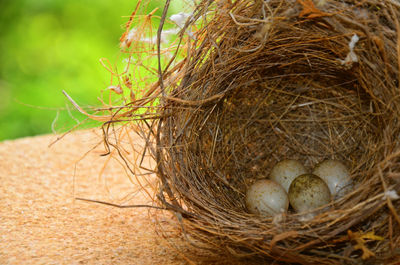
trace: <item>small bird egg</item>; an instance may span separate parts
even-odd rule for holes
[[[322,179],[317,176],[313,174],[304,174],[299,176],[292,182],[290,186],[288,195],[290,203],[295,210],[295,211],[300,213],[310,211],[314,209],[329,203],[331,195],[329,189],[327,185]]]
[[[271,171],[270,175],[270,179],[278,183],[284,188],[286,192],[288,192],[290,185],[295,178],[300,175],[307,173],[307,171],[303,164],[302,164],[296,160],[284,160],[279,162],[275,165]]]
[[[317,165],[314,169],[312,173],[323,179],[327,184],[333,197],[336,197],[338,195],[340,197],[344,195],[350,186],[351,186],[352,182],[349,171],[345,165],[341,162],[336,160],[325,160]]]
[[[248,188],[246,195],[246,204],[248,209],[251,213],[258,214],[264,216],[274,216],[277,214],[284,213],[287,211],[289,204],[288,196],[284,189],[277,183],[268,179],[262,179],[257,181]]]

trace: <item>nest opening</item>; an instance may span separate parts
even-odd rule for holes
[[[312,58],[305,58],[299,63],[295,62],[287,67],[288,57],[281,57],[274,61],[269,54],[256,56],[251,62],[246,62],[251,66],[227,73],[223,80],[218,80],[221,86],[208,91],[207,98],[224,91],[226,97],[217,104],[209,104],[200,108],[184,108],[174,117],[179,117],[175,122],[176,135],[180,134],[174,149],[181,159],[175,171],[189,179],[193,175],[192,181],[201,182],[203,194],[205,200],[211,196],[215,201],[215,208],[234,210],[238,214],[245,212],[244,195],[249,185],[257,179],[267,177],[274,164],[283,159],[295,159],[302,162],[311,169],[317,163],[325,159],[337,159],[345,162],[351,170],[354,182],[360,184],[369,177],[367,173],[373,168],[376,162],[383,159],[383,152],[379,153],[379,148],[383,141],[382,126],[388,122],[383,115],[377,110],[382,103],[376,101],[359,83],[352,69],[344,69],[334,58],[326,59],[326,52],[319,41],[316,45],[311,45],[306,49],[314,51]],[[184,124],[188,126],[183,132],[180,127]],[[191,84],[190,93],[197,90]],[[276,66],[266,68],[266,64]],[[235,56],[230,56],[230,60],[234,60]],[[190,115],[190,122],[186,119]]]

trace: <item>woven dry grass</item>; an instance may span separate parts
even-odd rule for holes
[[[114,115],[113,123],[124,118],[142,120],[143,136],[147,141],[149,151],[158,163],[155,169],[160,181],[157,203],[176,214],[179,225],[188,242],[197,247],[235,259],[254,258],[272,261],[324,264],[368,262],[395,262],[400,250],[400,200],[395,199],[400,190],[400,148],[399,144],[400,90],[400,3],[394,0],[336,1],[314,1],[309,0],[287,1],[211,1],[203,0],[198,3],[194,12],[182,30],[176,54],[185,54],[185,58],[178,63],[175,56],[166,64],[159,64],[158,79],[141,98],[133,101]],[[283,159],[297,159],[310,167],[327,158],[338,159],[345,162],[351,170],[351,176],[355,184],[354,189],[343,197],[330,203],[311,220],[291,211],[277,218],[260,217],[247,212],[244,201],[245,191],[256,179],[266,177],[274,164]],[[146,106],[146,112],[133,114],[140,106]],[[166,17],[165,12],[158,32],[159,38]],[[147,107],[149,102],[153,103],[154,108]],[[162,55],[158,48],[158,58]]]

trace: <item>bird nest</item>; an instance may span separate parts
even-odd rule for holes
[[[124,107],[130,110],[123,115],[130,116],[139,106],[148,107],[152,101],[156,107],[141,112],[148,148],[157,162],[155,170],[160,181],[157,204],[176,213],[185,238],[193,244],[214,253],[222,253],[234,258],[254,258],[287,262],[328,264],[365,261],[394,261],[399,254],[400,236],[399,200],[400,184],[400,87],[399,78],[400,56],[400,2],[393,0],[338,1],[284,0],[270,0],[212,1],[204,0],[199,3],[182,28],[176,53],[164,68],[159,65],[158,80],[143,96]],[[349,167],[354,185],[352,190],[317,211],[314,219],[307,218],[291,209],[286,213],[271,218],[248,213],[245,202],[246,189],[258,179],[267,177],[274,164],[285,159],[296,159],[310,168],[325,159],[336,159],[342,161]],[[166,16],[164,12],[158,34],[159,43]],[[181,50],[186,50],[184,58],[175,64]]]

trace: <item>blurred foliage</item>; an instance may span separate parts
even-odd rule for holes
[[[122,61],[119,46],[119,38],[124,30],[123,25],[128,19],[136,4],[136,0],[96,0],[15,0],[0,2],[0,140],[47,133],[52,132],[52,123],[56,133],[65,132],[79,121],[85,120],[85,116],[76,111],[62,93],[63,89],[82,106],[99,106],[101,102],[97,99],[110,83],[110,75],[98,61],[103,57],[108,59],[113,63],[117,61]],[[164,1],[152,1],[149,10],[160,7],[156,14],[160,16]],[[81,127],[97,126],[101,124],[89,121]]]

